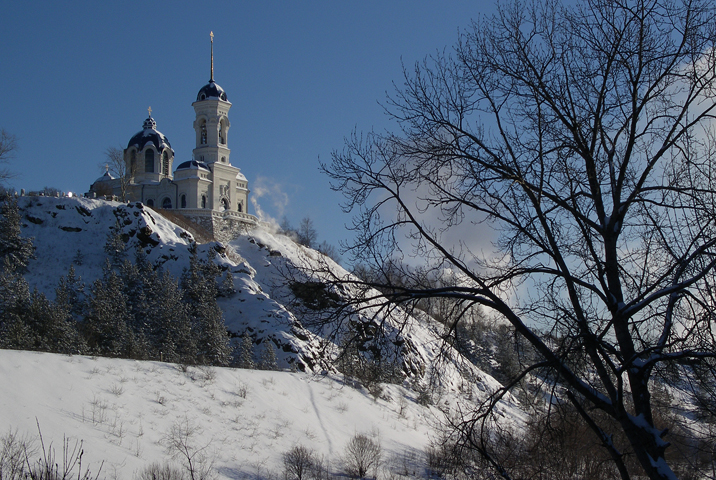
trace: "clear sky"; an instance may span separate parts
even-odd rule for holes
[[[328,161],[332,151],[343,147],[343,139],[353,131],[393,129],[379,103],[402,81],[402,61],[408,68],[427,55],[454,45],[459,29],[467,27],[471,19],[494,10],[494,3],[457,0],[441,1],[222,1],[200,2],[174,1],[117,2],[91,1],[30,1],[2,3],[0,22],[0,126],[18,137],[19,149],[9,168],[18,174],[11,186],[33,190],[52,187],[65,191],[86,192],[93,181],[103,173],[99,167],[108,146],[125,147],[131,136],[140,130],[150,105],[159,130],[167,136],[175,152],[175,165],[190,159],[194,143],[192,104],[199,89],[208,82],[210,66],[210,31],[214,32],[215,81],[224,88],[233,106],[229,113],[231,162],[247,176],[250,188],[263,213],[279,221],[284,215],[296,226],[304,215],[313,218],[320,239],[335,244],[349,235],[343,226],[351,221],[338,207],[343,197],[329,190],[328,179],[318,171],[319,160]],[[248,213],[258,213],[251,205]]]

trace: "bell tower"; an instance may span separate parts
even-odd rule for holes
[[[174,177],[180,185],[178,191],[179,196],[177,201],[180,206],[186,203],[186,208],[206,209],[221,212],[225,218],[246,219],[253,221],[253,217],[247,215],[249,189],[247,180],[238,167],[231,164],[228,138],[230,127],[228,116],[231,105],[224,90],[214,81],[213,44],[213,31],[210,35],[211,43],[210,80],[199,90],[196,100],[192,104],[195,111],[194,129],[195,133],[195,147],[193,151],[193,161],[183,163],[177,170]],[[181,195],[186,195],[184,202]]]
[[[195,117],[194,127],[196,135],[196,146],[192,153],[195,161],[209,165],[214,163],[219,164],[230,165],[228,142],[228,135],[230,124],[227,114],[232,105],[228,100],[225,92],[214,80],[213,55],[213,31],[210,35],[211,39],[211,60],[210,79],[208,84],[201,88],[194,103]]]

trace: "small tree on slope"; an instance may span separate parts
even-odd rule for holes
[[[7,270],[22,270],[27,267],[29,260],[34,256],[34,250],[32,239],[23,238],[21,234],[20,220],[21,218],[17,203],[14,199],[9,197],[0,202],[0,269]]]
[[[132,356],[134,344],[134,335],[128,323],[129,315],[129,310],[126,296],[123,292],[123,283],[120,276],[113,271],[107,265],[104,277],[95,281],[87,301],[86,315],[81,325],[81,331],[92,353],[103,356],[128,358]]]
[[[219,273],[218,267],[214,264],[212,254],[205,260],[199,260],[196,246],[194,246],[191,253],[189,269],[183,273],[181,283],[192,324],[192,331],[196,340],[197,360],[200,364],[228,365],[231,354],[231,348],[222,312],[217,303],[218,289],[216,278]]]

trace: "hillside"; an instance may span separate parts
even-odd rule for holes
[[[320,282],[327,269],[334,278],[349,275],[344,269],[319,253],[295,243],[288,237],[275,234],[268,228],[258,226],[226,245],[215,242],[198,245],[198,253],[205,258],[211,250],[216,253],[215,262],[232,276],[236,294],[218,299],[227,329],[237,341],[245,332],[250,335],[258,355],[264,341],[269,338],[275,345],[280,367],[309,372],[320,372],[331,368],[331,361],[345,325],[325,325],[308,327],[291,311],[297,300],[288,284],[299,276],[307,283]],[[18,203],[22,216],[22,235],[33,238],[36,251],[24,276],[29,284],[52,299],[59,279],[72,266],[85,284],[89,285],[102,276],[108,256],[103,247],[116,225],[125,242],[126,258],[131,260],[136,249],[141,247],[151,265],[178,277],[189,267],[190,247],[194,240],[191,234],[164,218],[161,214],[141,204],[126,204],[79,198],[24,197]],[[348,324],[370,331],[380,331],[387,355],[401,368],[407,380],[424,386],[433,381],[450,390],[465,390],[464,378],[478,379],[474,394],[490,391],[499,386],[492,378],[462,359],[461,355],[442,341],[438,326],[428,318],[417,319],[394,312],[390,315],[369,306],[344,313]],[[434,371],[439,356],[444,359],[439,372]],[[332,292],[349,296],[352,292]]]
[[[0,391],[0,436],[15,429],[21,436],[36,436],[39,423],[45,443],[52,442],[59,453],[65,434],[72,443],[82,439],[85,453],[84,463],[94,472],[102,467],[102,477],[129,479],[150,463],[169,461],[176,452],[168,444],[173,429],[188,433],[187,442],[192,449],[201,449],[221,478],[278,477],[283,467],[281,455],[295,445],[305,445],[330,462],[329,469],[337,473],[342,471],[340,459],[350,438],[357,433],[367,434],[381,444],[386,465],[418,472],[424,468],[423,450],[429,443],[431,429],[440,416],[438,409],[416,405],[414,393],[397,386],[386,386],[383,398],[375,399],[365,390],[347,387],[335,377],[214,367],[181,369],[178,365],[162,363],[0,350],[0,377],[4,386]],[[173,460],[181,465],[182,457]]]
[[[283,452],[298,444],[310,446],[329,463],[333,473],[341,474],[340,457],[352,436],[363,432],[381,443],[387,462],[417,472],[425,467],[424,451],[447,409],[472,410],[465,403],[481,402],[501,384],[464,358],[441,338],[440,326],[426,315],[419,319],[398,311],[388,313],[370,304],[357,306],[335,324],[315,325],[308,316],[311,309],[295,309],[304,300],[296,298],[291,282],[321,284],[323,275],[342,277],[349,273],[320,253],[302,246],[262,225],[225,245],[216,242],[197,245],[200,258],[211,258],[231,276],[236,293],[218,299],[227,329],[236,345],[248,335],[256,358],[270,341],[275,347],[280,372],[210,367],[189,367],[163,363],[8,351],[0,351],[0,376],[7,387],[0,396],[0,432],[15,428],[21,435],[34,435],[38,422],[45,439],[60,445],[63,436],[84,441],[88,461],[105,463],[103,474],[128,479],[147,463],[172,457],[167,444],[170,431],[191,430],[192,448],[203,448],[218,474],[226,478],[265,477],[281,473]],[[22,219],[22,235],[32,237],[36,249],[24,275],[30,286],[52,299],[59,279],[73,267],[86,286],[102,277],[107,260],[105,245],[113,233],[121,236],[128,260],[139,247],[157,271],[166,271],[178,278],[189,267],[193,236],[155,211],[140,204],[125,204],[80,198],[21,197],[18,202]],[[380,354],[398,369],[393,382],[369,390],[337,373],[334,358],[347,330],[364,332],[359,349],[380,344]],[[516,400],[508,395],[497,407],[498,413],[519,423],[524,419]],[[335,291],[329,295],[351,296],[355,292]]]

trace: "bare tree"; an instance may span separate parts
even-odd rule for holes
[[[337,263],[341,264],[341,259],[340,254],[337,248],[333,245],[324,240],[320,244],[315,247],[319,252],[326,256],[330,258]]]
[[[120,193],[120,197],[122,201],[126,201],[130,184],[137,171],[137,161],[130,161],[130,166],[125,162],[123,150],[118,147],[108,147],[105,152],[105,162],[100,164],[101,169],[107,171],[115,178],[119,179]]]
[[[197,438],[201,433],[201,428],[186,417],[176,421],[163,439],[169,453],[181,460],[190,480],[209,480],[214,478],[213,463],[213,459],[208,454],[209,444],[201,446],[196,444]]]
[[[583,0],[572,7],[551,1],[503,4],[494,16],[480,20],[461,34],[453,52],[433,55],[406,72],[403,84],[385,107],[399,125],[398,133],[354,135],[323,169],[346,198],[344,210],[355,212],[356,241],[347,250],[355,259],[381,267],[386,259],[408,255],[437,272],[450,271],[462,280],[436,288],[429,285],[382,285],[390,301],[408,305],[426,298],[449,297],[500,315],[538,353],[537,360],[521,365],[515,383],[534,371],[554,381],[560,399],[569,402],[609,455],[623,480],[641,473],[630,470],[625,459],[633,455],[649,479],[676,478],[667,456],[668,431],[654,420],[651,388],[667,370],[694,381],[693,366],[711,362],[716,354],[713,332],[716,247],[715,136],[712,122],[716,105],[716,17],[712,2],[639,0],[623,2]],[[507,478],[485,427],[493,407],[511,384],[457,426],[464,443],[477,450]],[[470,242],[490,227],[499,235],[494,256],[472,251]],[[705,381],[714,383],[713,367]]]
[[[341,263],[341,258],[338,249],[333,245],[325,241],[318,244],[318,234],[313,221],[310,217],[306,216],[301,221],[298,229],[294,229],[286,216],[284,216],[279,227],[281,233],[289,237],[296,242],[303,245],[316,250],[332,259],[337,263]]]
[[[17,140],[16,136],[11,134],[4,129],[0,129],[0,165],[4,165],[0,169],[0,185],[6,183],[7,181],[15,176],[6,166],[11,158],[12,159],[17,148]]]
[[[302,219],[296,232],[297,236],[297,241],[301,244],[310,248],[315,248],[318,236],[318,235],[313,222],[310,217],[307,216]]]
[[[345,464],[347,473],[354,477],[365,478],[371,470],[375,471],[380,464],[382,455],[382,449],[379,443],[373,440],[364,434],[355,434],[349,441],[345,449]]]
[[[286,479],[304,480],[308,478],[316,462],[316,456],[314,451],[302,445],[296,445],[283,454],[284,472]]]

